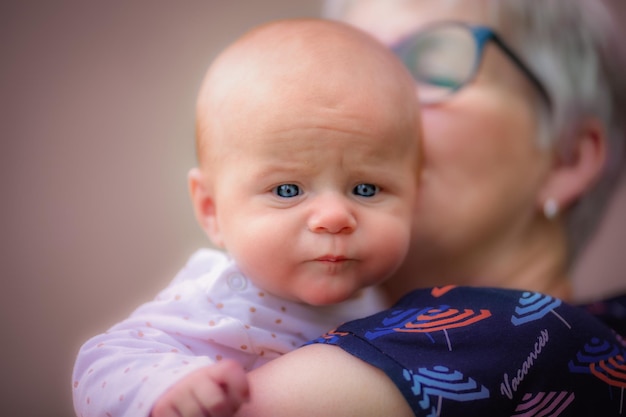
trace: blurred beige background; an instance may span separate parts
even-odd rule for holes
[[[187,196],[186,173],[193,164],[193,111],[196,92],[208,63],[220,49],[251,26],[276,18],[319,15],[318,0],[216,0],[172,2],[160,0],[94,1],[64,0],[50,1],[11,0],[0,3],[0,165],[2,290],[0,294],[1,332],[0,416],[49,417],[71,417],[71,370],[77,349],[89,337],[129,314],[138,303],[150,299],[168,282],[194,249],[208,242],[196,226]],[[626,287],[622,274],[626,261],[624,250],[626,242],[626,192],[622,192],[613,208],[609,220],[575,277],[580,298],[589,299]]]

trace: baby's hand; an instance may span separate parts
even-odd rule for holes
[[[249,389],[247,377],[243,369],[238,363],[231,361],[221,361],[214,365],[198,369],[185,377],[169,389],[156,403],[151,413],[151,417],[232,417],[243,403],[247,402],[249,398]]]

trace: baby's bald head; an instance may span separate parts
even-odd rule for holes
[[[279,122],[286,121],[301,125],[310,123],[312,127],[324,127],[326,122],[316,109],[323,109],[327,113],[344,113],[361,129],[377,128],[374,124],[382,122],[417,126],[418,112],[414,83],[407,71],[389,50],[365,33],[341,23],[312,19],[308,20],[287,20],[270,23],[252,30],[233,43],[216,58],[209,69],[200,91],[197,104],[196,134],[198,159],[201,166],[214,165],[222,158],[222,150],[239,137],[254,135],[255,128],[274,129]],[[377,116],[372,120],[372,108]],[[335,128],[330,121],[329,129]]]

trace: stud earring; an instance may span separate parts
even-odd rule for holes
[[[543,209],[543,213],[546,218],[546,219],[551,220],[555,219],[558,216],[559,212],[559,205],[557,201],[553,198],[549,198],[544,202]]]

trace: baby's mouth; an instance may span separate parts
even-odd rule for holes
[[[348,257],[342,256],[329,255],[325,255],[314,259],[317,261],[322,262],[337,263],[347,261],[350,259]]]

